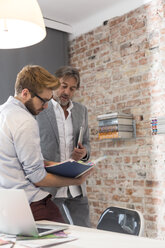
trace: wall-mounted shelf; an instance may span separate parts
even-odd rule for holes
[[[126,139],[135,138],[136,136],[136,124],[134,119],[133,121],[133,116],[132,114],[128,114],[115,112],[116,113],[109,113],[97,116],[97,118],[99,126],[99,138],[100,140],[105,139]]]

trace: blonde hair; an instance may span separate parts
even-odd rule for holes
[[[40,66],[36,65],[28,65],[22,68],[22,69],[17,75],[15,86],[15,95],[17,95],[22,92],[22,90],[26,88],[30,91],[37,94],[38,93],[42,93],[42,92],[45,88],[48,89],[55,90],[59,87],[60,83],[57,77],[56,77],[47,71],[47,70]]]

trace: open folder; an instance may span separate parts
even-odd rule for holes
[[[85,163],[81,161],[77,161],[70,159],[54,165],[51,165],[45,166],[47,172],[58,175],[66,177],[75,178],[76,178],[82,175],[86,172],[90,170],[95,164],[106,158],[106,156],[104,156],[92,161]]]
[[[45,167],[47,172],[58,175],[60,176],[73,178],[81,176],[83,174],[89,170],[94,166],[94,163],[92,162],[86,163],[86,164],[80,161],[77,162],[77,161],[70,159],[65,161],[64,161],[58,164],[52,165],[50,165]]]

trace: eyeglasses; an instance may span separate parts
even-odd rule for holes
[[[35,96],[41,100],[42,102],[42,104],[43,106],[49,102],[52,98],[52,96],[49,100],[45,100],[41,97],[35,93],[33,93],[34,95]]]

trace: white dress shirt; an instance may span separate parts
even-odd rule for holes
[[[64,161],[70,158],[74,147],[73,146],[73,128],[72,121],[71,110],[73,107],[73,105],[71,101],[70,102],[68,109],[67,107],[68,115],[66,119],[65,118],[64,112],[63,110],[59,103],[52,99],[51,101],[52,101],[56,117],[59,135],[60,145],[60,155],[61,161]],[[62,187],[57,190],[57,192],[56,197],[61,198],[68,197],[68,188],[72,197],[75,197],[81,194],[81,190],[79,186],[74,185],[72,186],[66,187]]]

